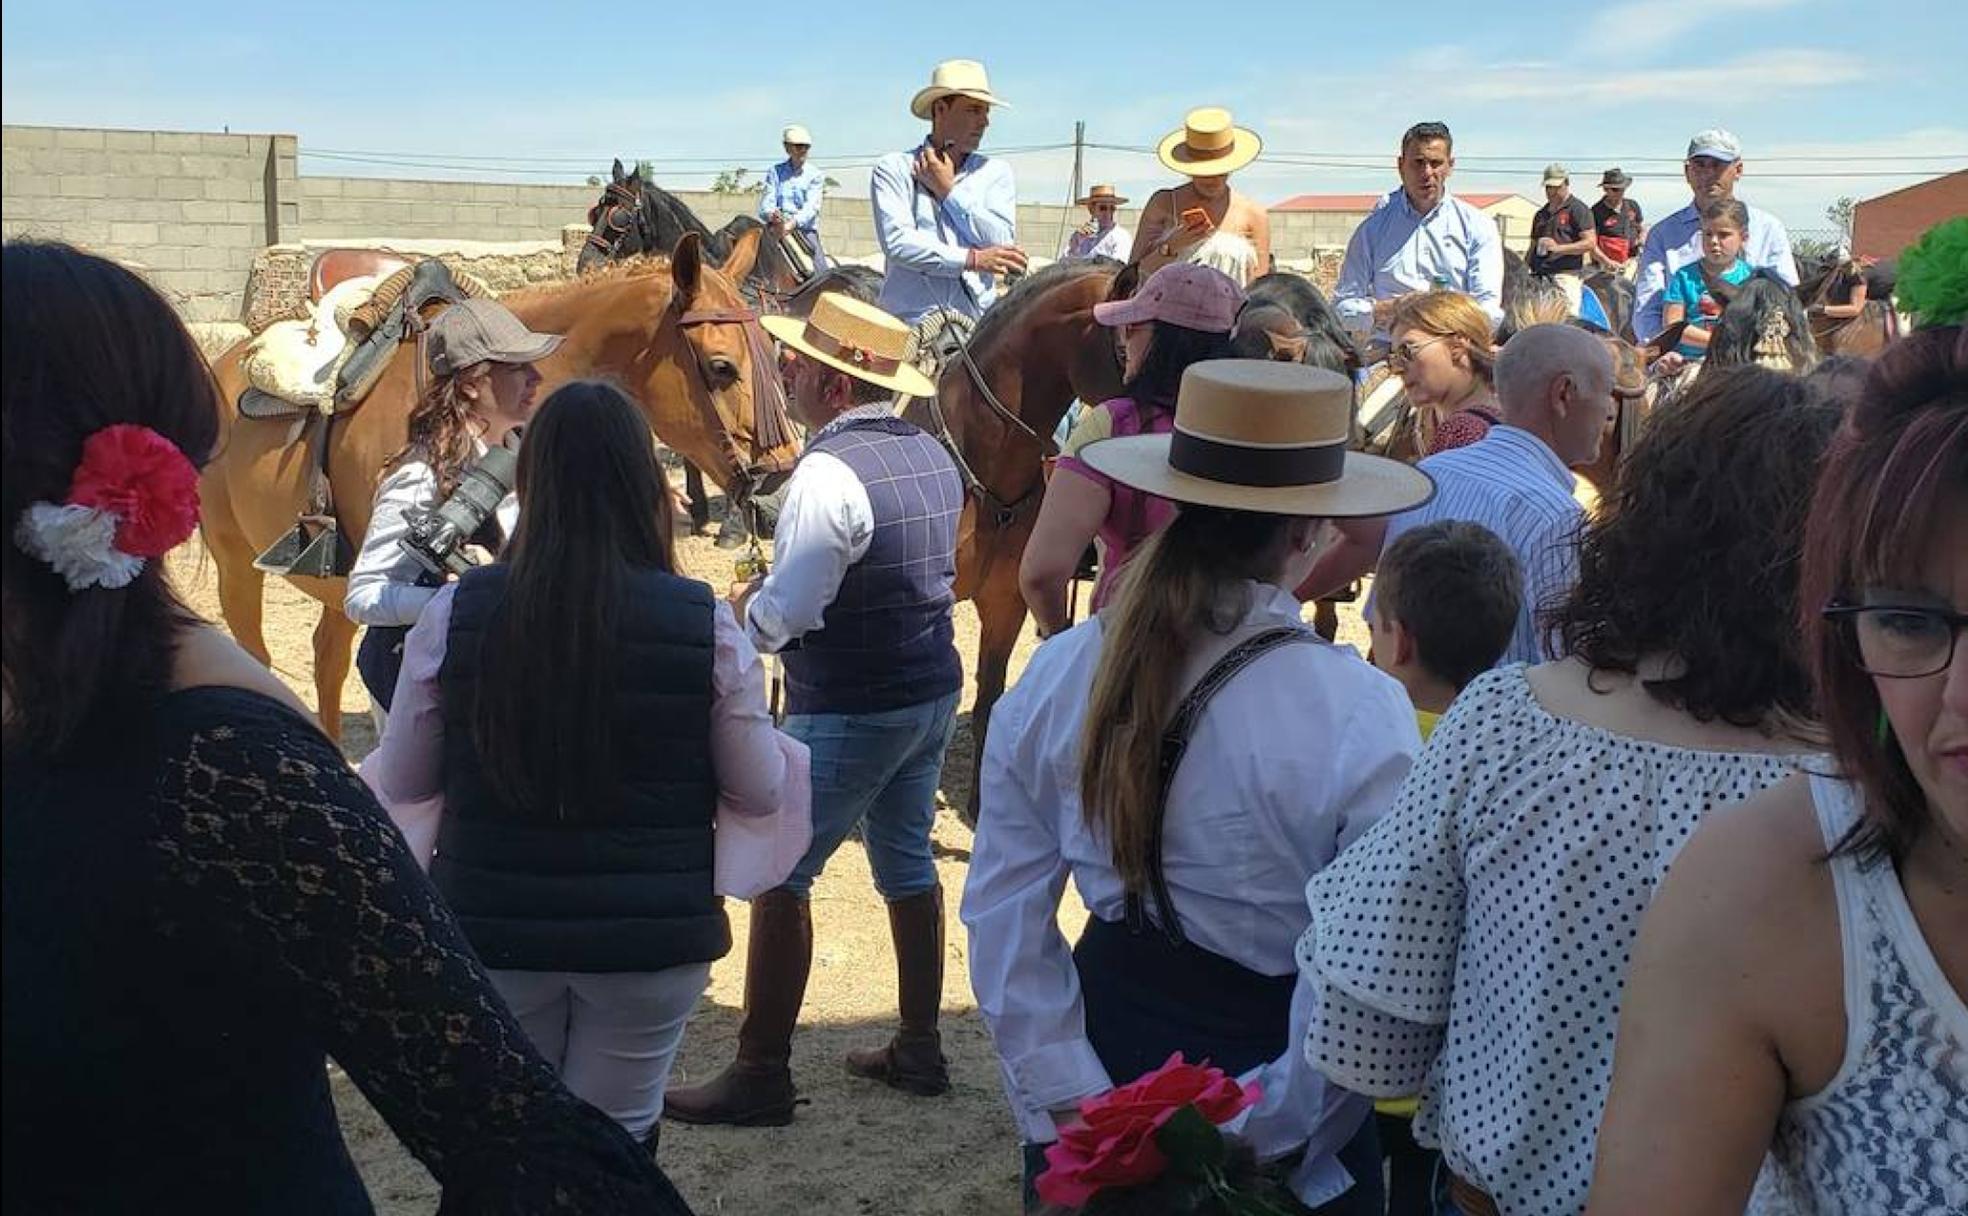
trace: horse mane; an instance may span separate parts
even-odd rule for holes
[[[554,297],[571,289],[614,281],[648,277],[669,272],[672,263],[667,255],[641,254],[623,260],[603,263],[596,268],[570,279],[533,285],[511,291],[500,297],[502,304],[527,303]]]
[[[1757,364],[1795,372],[1809,371],[1817,362],[1818,354],[1807,314],[1798,294],[1785,282],[1761,268],[1744,281],[1713,327],[1707,360],[1713,366]]]
[[[1354,340],[1325,296],[1311,280],[1293,271],[1281,270],[1259,276],[1248,288],[1244,308],[1267,305],[1284,309],[1309,333],[1318,335],[1338,349],[1351,367],[1358,368],[1364,361]]]
[[[1055,262],[1021,279],[985,311],[970,339],[971,346],[997,340],[999,329],[1010,329],[1035,298],[1046,294],[1061,283],[1083,279],[1098,274],[1114,275],[1124,268],[1118,260],[1105,257]]]

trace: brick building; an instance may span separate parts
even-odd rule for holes
[[[1858,255],[1879,258],[1895,258],[1930,227],[1946,219],[1968,214],[1968,168],[1857,203],[1853,216],[1853,250]]]

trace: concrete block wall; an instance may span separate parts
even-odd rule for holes
[[[142,269],[190,321],[237,320],[245,277],[258,250],[296,230],[300,222],[296,137],[284,135],[249,135],[8,126],[5,130],[0,236],[57,239],[84,246]]]

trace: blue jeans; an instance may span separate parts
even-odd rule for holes
[[[865,821],[864,838],[876,887],[886,900],[895,901],[928,891],[939,883],[929,842],[944,754],[952,731],[958,694],[952,693],[935,700],[895,709],[865,713],[788,715],[783,729],[811,749],[813,842],[781,889],[806,898],[824,866],[855,826]]]

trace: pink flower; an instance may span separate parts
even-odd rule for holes
[[[1261,1095],[1257,1085],[1242,1086],[1214,1066],[1186,1064],[1177,1052],[1161,1067],[1135,1081],[1080,1103],[1081,1121],[1061,1128],[1058,1141],[1046,1148],[1047,1169],[1036,1181],[1039,1197],[1047,1203],[1070,1208],[1081,1208],[1101,1189],[1139,1185],[1157,1179],[1169,1164],[1156,1138],[1163,1125],[1183,1108],[1193,1106],[1212,1124],[1222,1124],[1256,1102]]]
[[[116,517],[115,548],[126,555],[147,558],[161,557],[192,534],[199,520],[198,472],[178,446],[150,428],[131,424],[115,424],[94,432],[84,441],[82,457],[72,480],[67,503],[101,510]]]

